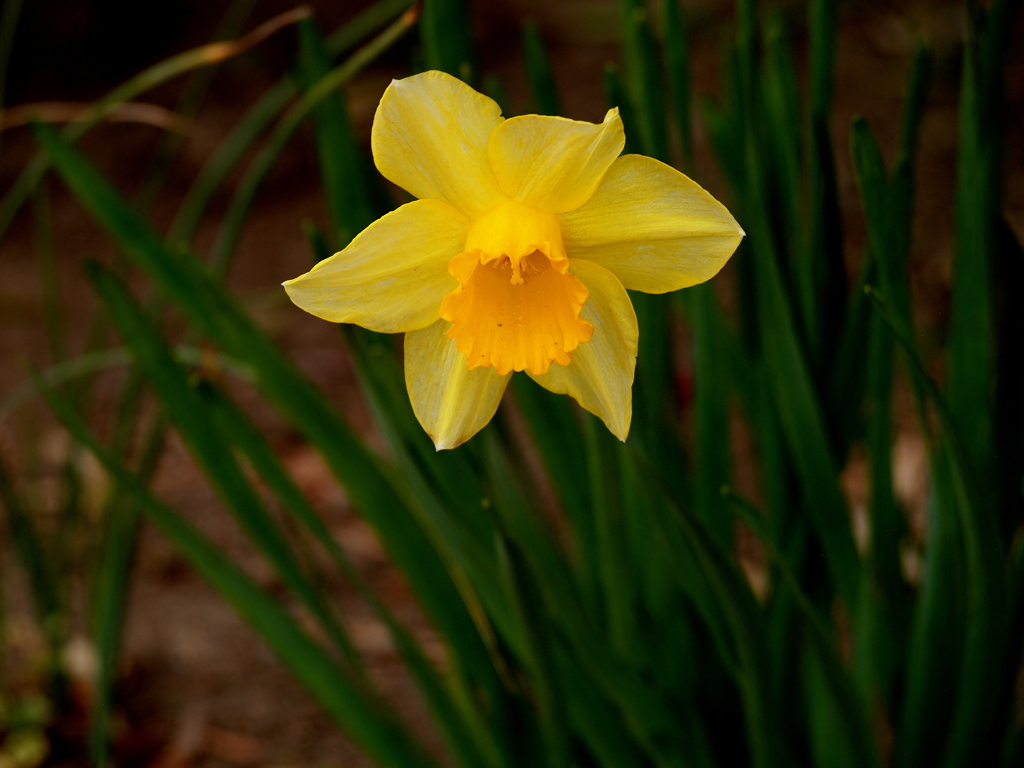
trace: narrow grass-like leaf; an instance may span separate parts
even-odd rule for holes
[[[881,695],[883,701],[891,701],[893,657],[902,650],[904,619],[908,614],[908,594],[901,570],[899,546],[905,532],[905,524],[896,500],[893,486],[892,455],[893,427],[891,413],[895,349],[887,331],[877,319],[872,320],[867,354],[868,404],[866,439],[870,469],[870,495],[869,500],[871,537],[867,565],[876,584],[866,583],[862,591],[861,614],[871,613],[864,617],[857,653],[858,657],[869,660],[863,669],[862,688],[868,696]],[[875,598],[875,584],[885,598],[883,603]],[[890,627],[890,621],[898,622],[898,627]],[[897,630],[889,635],[885,630]]]
[[[91,602],[92,638],[97,652],[97,680],[89,731],[89,751],[93,765],[104,766],[109,762],[110,735],[112,724],[112,696],[116,678],[118,653],[120,648],[123,621],[141,511],[138,501],[116,492],[108,504]],[[144,441],[145,451],[139,461],[138,476],[144,484],[151,478],[163,449],[167,426],[165,418],[159,415],[153,422]]]
[[[555,661],[566,692],[572,692],[566,703],[569,718],[575,731],[579,733],[588,750],[599,765],[608,767],[621,766],[644,765],[647,760],[636,741],[626,728],[620,713],[612,706],[591,675],[582,667],[579,660],[570,649],[561,644],[555,644]]]
[[[547,54],[544,43],[536,23],[530,20],[523,24],[523,43],[524,59],[534,107],[538,114],[557,116],[562,114],[561,103],[550,60]]]
[[[624,515],[626,511],[629,492],[620,462],[617,441],[589,414],[585,421],[584,442],[590,477],[595,550],[593,559],[597,567],[597,577],[600,584],[604,613],[603,618],[610,643],[619,656],[633,661],[632,656],[639,651],[630,630],[637,625],[633,612],[634,592],[634,575],[630,573]]]
[[[255,141],[296,95],[297,89],[295,82],[289,77],[284,77],[269,88],[235,125],[208,160],[183,200],[167,238],[172,245],[191,240],[210,201],[227,176]],[[345,53],[362,39],[395,18],[411,4],[413,0],[380,0],[329,35],[326,48],[332,57]]]
[[[65,400],[38,377],[36,383],[50,407],[76,440],[88,448],[127,494],[131,495],[149,517],[264,640],[314,698],[367,754],[382,765],[398,768],[427,768],[437,765],[408,733],[406,729],[387,712],[379,701],[370,699],[350,682],[319,646],[298,628],[297,622],[210,542],[190,526],[172,509],[161,502],[100,443]]]
[[[551,645],[551,629],[544,614],[543,601],[537,591],[541,588],[531,580],[522,555],[513,543],[499,534],[496,541],[498,562],[517,624],[520,629],[524,665],[530,674],[530,679],[537,702],[538,716],[544,749],[544,765],[548,768],[562,768],[570,765],[570,731],[565,721],[566,715],[561,689],[554,672],[554,657]]]
[[[470,637],[476,630],[454,586],[418,523],[412,518],[404,501],[398,496],[379,461],[372,456],[324,399],[215,282],[204,272],[192,256],[170,252],[85,159],[44,125],[37,130],[41,141],[74,194],[140,267],[144,269],[196,326],[229,353],[250,363],[258,386],[283,414],[319,448],[332,472],[341,480],[353,501],[378,532],[387,551],[406,574],[425,611],[448,637]],[[489,664],[485,656],[480,663]]]
[[[312,530],[322,543],[333,540],[323,523],[306,501],[285,471],[268,443],[258,430],[226,395],[209,382],[201,381],[196,385],[197,392],[224,439],[246,458],[254,473],[282,502],[299,520],[306,528]],[[335,629],[331,636],[354,671],[360,675],[364,673],[362,661],[346,632]],[[339,556],[347,564],[340,549],[335,547],[328,550],[337,560]]]
[[[313,263],[317,264],[333,255],[323,232],[316,224],[307,219],[302,222],[301,226],[310,248]]]
[[[223,273],[229,258],[233,252],[252,203],[265,178],[302,122],[321,101],[333,95],[335,91],[385,51],[415,23],[416,14],[409,10],[372,40],[354,53],[343,63],[308,88],[300,100],[293,105],[279,121],[264,146],[253,160],[239,184],[226,212],[211,253],[210,264],[215,273]]]
[[[208,384],[201,387],[200,391],[225,436],[237,450],[241,451],[256,473],[287,509],[327,552],[335,564],[386,624],[399,651],[418,685],[454,752],[459,755],[464,765],[497,765],[497,759],[483,723],[475,710],[461,705],[426,657],[421,647],[376,597],[355,570],[332,534],[286,471],[270,445],[256,427],[237,406],[219,390]]]
[[[76,563],[76,541],[83,533],[81,496],[82,480],[78,446],[70,445],[58,469],[55,531],[46,532],[50,526],[44,521],[36,522],[44,508],[41,504],[43,498],[29,486],[20,500],[8,499],[15,547],[28,569],[37,609],[57,598],[63,611],[68,609],[67,583],[72,579]],[[44,183],[36,187],[32,196],[32,210],[34,222],[34,244],[42,292],[43,317],[51,360],[58,363],[66,360],[69,354],[64,313],[61,305],[60,286],[54,248],[49,187]],[[66,626],[67,617],[51,611],[40,624],[48,643],[60,643],[57,627]],[[42,571],[46,572],[54,597],[40,594]],[[62,674],[59,667],[47,674],[59,679]],[[26,475],[33,475],[31,467],[22,466]],[[26,558],[44,558],[41,562],[27,562]],[[8,496],[16,491],[9,489]]]
[[[715,726],[708,724],[718,718],[707,710],[708,691],[718,705],[734,696],[733,680],[728,679],[735,666],[735,651],[727,636],[722,615],[710,606],[715,600],[693,552],[679,549],[661,533],[661,509],[666,503],[662,490],[641,467],[632,450],[620,444],[610,443],[613,455],[617,454],[619,484],[622,490],[621,510],[612,510],[606,525],[623,540],[607,546],[612,574],[618,573],[621,579],[608,594],[619,604],[610,617],[619,619],[613,627],[613,639],[618,639],[619,655],[641,675],[655,680],[658,688],[674,703],[677,726],[675,758],[687,766],[707,766],[713,763],[711,741],[719,735]],[[729,717],[739,717],[738,701],[730,701]],[[698,658],[705,660],[703,666],[695,663]]]
[[[682,166],[685,172],[692,173],[693,167],[693,145],[691,111],[691,81],[689,59],[689,45],[684,15],[680,8],[677,0],[664,0],[663,5],[663,18],[665,65],[668,77],[674,118],[679,135],[682,159]]]
[[[965,612],[970,618],[964,630],[963,652],[958,671],[957,695],[953,703],[950,732],[943,755],[943,765],[951,767],[963,763],[979,744],[985,744],[991,724],[992,707],[1002,671],[999,666],[1003,658],[1004,596],[1003,554],[998,537],[997,521],[981,500],[985,498],[975,476],[966,442],[960,435],[955,417],[921,362],[912,342],[882,297],[872,290],[869,295],[878,312],[893,333],[903,352],[909,372],[934,407],[942,428],[944,440],[937,455],[933,456],[933,473],[941,473],[950,480],[962,540],[966,589],[964,596]]]
[[[680,422],[677,403],[673,386],[674,359],[671,335],[671,298],[665,295],[655,295],[632,292],[630,296],[636,314],[640,337],[638,345],[636,375],[633,394],[634,402],[634,420],[631,430],[633,439],[643,441],[650,452],[658,454],[666,462],[676,460],[678,466],[683,466],[684,459],[677,426]],[[670,478],[681,489],[685,479],[681,472]]]
[[[758,16],[758,3],[754,0],[738,0],[736,4],[736,38],[733,52],[735,56],[735,72],[731,73],[735,78],[735,83],[730,85],[735,88],[735,92],[730,94],[729,103],[734,110],[748,111],[753,102],[753,92],[757,67],[758,42],[757,38]]]
[[[935,735],[949,733],[950,701],[956,692],[958,665],[963,655],[964,627],[968,620],[962,596],[966,593],[962,541],[948,479],[935,474],[934,489],[928,510],[928,549],[921,576],[921,588],[917,599],[909,633],[903,685],[904,689],[902,705],[894,718],[898,726],[893,752],[893,765],[899,768],[934,765],[940,763],[946,740]],[[937,460],[932,459],[932,470],[941,469]]]
[[[865,700],[860,697],[837,653],[836,640],[829,632],[827,623],[805,592],[776,543],[763,513],[750,502],[726,487],[723,494],[739,517],[764,543],[775,566],[790,589],[807,626],[808,662],[804,669],[807,679],[809,705],[821,709],[820,713],[811,712],[812,719],[817,718],[812,729],[812,746],[820,765],[877,766],[881,765],[873,737]]]
[[[453,658],[459,662],[457,671],[466,686],[483,686],[493,699],[501,697],[497,672],[501,667],[492,625],[507,629],[510,625],[510,614],[493,561],[489,556],[492,534],[482,513],[487,498],[476,468],[468,460],[468,451],[438,453],[414,417],[405,388],[404,380],[390,344],[385,336],[343,325],[360,379],[376,421],[388,442],[400,473],[396,486],[447,568],[470,616],[476,625],[476,632],[452,635],[447,638],[454,648]]]
[[[834,79],[834,65],[838,32],[838,4],[833,0],[813,0],[809,6],[808,24],[810,35],[809,63],[811,76],[810,83],[810,99],[812,113],[820,117],[825,117],[830,113]]]
[[[753,192],[754,176],[750,167],[747,143],[756,140],[751,134],[757,117],[754,112],[755,96],[752,92],[752,79],[754,75],[754,35],[756,4],[750,0],[743,0],[737,4],[738,19],[736,44],[725,46],[723,68],[725,73],[724,106],[717,107],[708,101],[703,101],[703,110],[712,142],[717,151],[719,161],[731,180],[737,205],[742,206],[745,192]],[[732,262],[736,271],[741,337],[749,352],[753,353],[760,348],[760,324],[758,316],[754,259],[749,256],[750,246],[746,241],[740,243]],[[741,207],[738,215],[745,217]]]
[[[617,571],[621,577],[610,596],[618,602],[613,615],[619,617],[611,638],[617,641],[620,655],[639,671],[658,678],[658,659],[663,657],[664,646],[691,640],[689,626],[679,626],[693,620],[689,614],[680,621],[672,614],[686,600],[676,581],[674,556],[666,557],[664,550],[653,552],[649,544],[657,535],[657,513],[650,508],[663,503],[661,490],[653,486],[625,445],[608,441],[608,446],[617,457],[619,484],[622,493],[621,508],[610,510],[606,520],[596,519],[601,534],[618,535],[621,541],[607,541],[605,554],[612,575]],[[664,666],[659,681],[662,690],[686,698],[685,688],[677,689],[670,684],[670,674],[686,676],[687,663]],[[645,631],[644,624],[649,615],[655,617],[656,631]]]
[[[374,413],[376,422],[396,454],[403,453],[413,462],[413,471],[422,474],[448,509],[457,513],[460,521],[482,547],[490,547],[492,532],[480,512],[480,501],[485,495],[478,467],[472,460],[470,451],[438,451],[417,420],[411,405],[400,359],[389,336],[370,332],[352,325],[341,325],[342,330],[362,385]]]
[[[624,154],[634,154],[641,151],[642,141],[636,116],[634,104],[623,82],[618,68],[612,64],[605,64],[602,81],[605,99],[609,108],[617,107],[624,126],[625,136]]]
[[[427,68],[442,71],[464,80],[472,85],[476,76],[476,63],[473,40],[472,17],[466,0],[423,0],[420,27]]]
[[[275,17],[235,41],[213,43],[184,52],[158,63],[138,74],[91,105],[84,115],[61,132],[66,141],[74,143],[99,122],[114,108],[159,85],[196,68],[212,65],[241,54],[280,29],[310,14],[308,8],[298,8]],[[1,241],[19,209],[49,167],[49,160],[43,155],[36,155],[0,201],[0,239]]]
[[[73,382],[82,377],[89,377],[101,371],[130,365],[132,360],[129,350],[122,347],[112,347],[100,351],[83,354],[38,372],[52,387],[59,389],[63,384]],[[14,411],[39,395],[31,380],[25,380],[6,394],[0,401],[0,424]],[[218,369],[251,383],[254,379],[252,369],[236,360],[218,354],[214,356]],[[174,358],[184,365],[200,366],[207,359],[208,351],[194,346],[182,345],[174,349]]]
[[[333,58],[346,53],[371,34],[384,27],[412,6],[416,0],[377,0],[329,35],[326,41],[328,50]]]
[[[798,288],[809,347],[811,368],[819,376],[826,370],[831,358],[831,342],[841,326],[846,300],[845,270],[842,255],[842,237],[837,178],[829,122],[831,108],[835,51],[837,46],[838,4],[835,0],[812,0],[809,9],[810,131],[808,236],[804,269],[798,271]]]
[[[871,258],[863,258],[855,279],[853,292],[847,305],[841,331],[836,340],[836,349],[830,373],[823,397],[823,402],[838,456],[846,455],[851,444],[863,434],[862,408],[867,384],[867,372],[862,360],[868,345],[872,312],[864,291],[865,286],[878,283],[877,266]]]
[[[721,487],[720,494],[729,505],[731,510],[763,543],[769,556],[778,569],[783,581],[792,588],[796,602],[807,623],[823,642],[829,643],[829,634],[828,623],[805,592],[803,587],[779,547],[767,516],[754,503],[740,495],[728,485]]]
[[[109,689],[113,682],[111,678],[120,631],[117,625],[120,615],[119,601],[124,597],[117,592],[125,577],[115,572],[117,567],[127,565],[134,535],[131,518],[138,513],[116,500],[109,510],[111,537],[104,537],[104,553],[95,593],[94,619],[97,648],[100,655],[100,676],[90,732],[90,747],[95,765],[104,765],[109,725]],[[280,113],[295,91],[294,83],[285,78],[271,87],[222,143],[189,191],[168,234],[169,241],[176,242],[189,239],[197,228],[204,210],[227,174],[274,117]],[[119,404],[116,431],[124,435],[122,442],[130,436],[136,416],[141,380],[134,374],[129,380]],[[373,15],[378,6],[393,16],[399,9],[389,10],[385,1],[359,15],[339,31],[366,34],[368,21],[371,29],[381,24]],[[233,37],[251,8],[252,0],[237,0],[228,11],[222,37]],[[189,115],[209,80],[209,76],[198,78],[194,72],[181,98],[182,109]],[[329,613],[322,609],[321,613],[335,626],[329,631],[356,671],[359,665],[344,633],[331,619]],[[142,448],[147,455],[155,455],[163,441],[159,420]],[[167,158],[174,144],[165,142],[158,157],[164,164],[155,166],[158,178],[168,167]],[[335,52],[343,49],[354,41],[343,38],[331,41]],[[159,187],[153,184],[154,177],[152,173],[142,195],[155,194]],[[152,310],[159,314],[163,303],[158,299],[150,302]],[[115,519],[128,518],[123,524],[116,524]]]
[[[851,128],[851,146],[859,190],[868,224],[867,229],[871,258],[875,260],[881,284],[888,290],[895,289],[900,280],[901,254],[893,253],[888,238],[891,229],[888,210],[889,194],[889,180],[877,141],[864,118],[856,118]],[[899,307],[901,311],[908,306],[901,303]],[[909,319],[901,314],[901,322]]]
[[[148,214],[156,202],[170,174],[175,157],[187,140],[187,136],[173,131],[165,131],[161,135],[159,144],[150,161],[143,185],[134,199],[137,209]],[[173,116],[177,119],[189,121],[194,119],[217,71],[215,67],[204,67],[191,71],[174,107]],[[240,35],[258,0],[232,0],[224,13],[212,38],[213,42],[232,40]]]
[[[909,85],[905,99],[903,115],[901,120],[900,153],[897,164],[903,161],[911,161],[916,149],[925,107],[932,66],[931,55],[926,45],[921,41],[916,50]]]
[[[456,659],[465,664],[459,671],[470,684],[483,685],[493,692],[498,681],[494,672],[500,668],[494,626],[509,631],[512,619],[490,551],[487,527],[482,512],[490,504],[475,473],[463,463],[467,452],[438,454],[415,420],[403,389],[399,399],[394,397],[394,388],[387,386],[386,380],[401,381],[401,377],[381,377],[366,362],[362,352],[357,351],[354,356],[376,420],[386,435],[400,473],[396,487],[444,563],[477,629],[475,633],[450,636],[449,640],[457,649]],[[444,489],[460,478],[468,480],[460,489]],[[415,446],[420,440],[429,446]],[[400,403],[399,408],[388,407]]]
[[[128,571],[132,561],[139,515],[138,506],[115,493],[110,497],[101,514],[100,523],[101,535],[95,553],[98,565],[93,573],[89,606],[92,634],[98,661],[95,689],[88,736],[89,749],[93,765],[102,766],[108,764],[111,721],[111,701],[116,672],[122,621],[128,586]],[[134,435],[143,388],[141,378],[133,371],[123,385],[121,395],[115,408],[112,442],[115,453],[121,457],[127,456]],[[135,204],[139,210],[149,210],[169,172],[173,156],[183,140],[181,136],[164,134]],[[166,424],[163,416],[156,416],[146,432],[139,454],[140,474],[147,479],[153,471],[162,449]],[[193,69],[176,108],[176,114],[185,118],[194,115],[213,75],[212,68]],[[237,37],[254,4],[253,0],[233,0],[215,36],[217,40]],[[87,350],[102,334],[103,320],[98,317],[88,335]],[[68,459],[65,474],[76,482],[74,465],[78,451],[75,447]],[[83,402],[92,376],[75,386],[75,398]],[[45,182],[36,188],[34,197],[38,198],[46,189]],[[62,530],[72,530],[71,520],[61,524]]]
[[[729,482],[731,461],[730,454],[728,400],[730,379],[726,359],[719,353],[726,341],[722,336],[727,332],[713,285],[705,284],[690,289],[689,301],[693,340],[694,397],[693,401],[694,437],[694,509],[722,545],[727,547],[731,544],[733,532],[722,503],[720,488]]]
[[[905,525],[894,498],[891,453],[892,430],[890,414],[894,348],[891,335],[876,312],[869,319],[867,375],[869,409],[866,435],[871,469],[871,532],[870,561],[873,577],[881,592],[877,599],[871,599],[875,590],[865,591],[857,655],[865,693],[891,704],[897,668],[901,666],[910,608],[901,568],[899,547]],[[851,134],[856,175],[868,225],[869,270],[877,274],[887,294],[891,296],[906,333],[911,334],[913,324],[906,268],[910,245],[913,187],[912,174],[914,150],[927,83],[928,57],[925,48],[919,48],[913,67],[903,119],[903,142],[891,181],[887,178],[880,150],[865,121],[856,119]],[[923,401],[915,382],[916,402]],[[929,602],[938,610],[942,610],[942,602]]]
[[[797,337],[792,310],[786,296],[761,203],[752,201],[744,208],[754,205],[749,237],[756,264],[757,308],[764,348],[765,370],[780,424],[788,444],[807,499],[810,521],[821,540],[831,576],[848,606],[857,606],[860,586],[860,562],[854,545],[846,503],[837,485],[838,469],[826,429],[822,409],[813,384],[810,368]]]
[[[699,104],[702,121],[708,133],[710,142],[726,176],[734,189],[740,189],[745,174],[742,161],[742,138],[737,130],[737,122],[723,107],[704,98]]]
[[[491,526],[492,537],[496,529],[510,539],[532,569],[538,584],[542,574],[545,587],[560,594],[564,600],[570,600],[576,606],[582,599],[579,581],[573,577],[557,539],[557,532],[538,504],[532,489],[522,478],[515,465],[516,456],[510,455],[493,431],[483,434],[483,457],[485,464],[488,492],[498,523]]]
[[[498,104],[502,114],[506,119],[515,116],[515,112],[512,109],[508,94],[499,76],[494,73],[488,73],[484,76],[482,92],[491,98]]]
[[[798,87],[787,32],[781,15],[776,13],[771,16],[767,26],[763,69],[761,73],[766,124],[764,130],[766,145],[771,149],[764,154],[765,165],[769,169],[770,195],[769,202],[780,252],[789,268],[783,272],[790,294],[797,295],[793,288],[800,280],[799,271],[806,268],[802,239],[805,227],[801,215],[802,181],[801,176],[802,118]],[[805,327],[803,337],[806,341],[808,335]]]
[[[541,686],[541,741],[547,744],[557,763],[564,750],[558,730],[565,717],[557,709],[564,705],[573,729],[595,754],[630,752],[637,741],[644,744],[652,758],[662,762],[673,759],[657,750],[642,722],[657,725],[658,719],[638,712],[639,723],[622,714],[636,710],[644,695],[633,679],[621,677],[630,673],[607,648],[593,649],[595,645],[605,646],[604,634],[587,614],[594,613],[589,607],[581,613],[581,602],[586,602],[586,581],[574,580],[546,525],[515,484],[510,460],[493,436],[485,434],[485,450],[501,535],[507,538],[506,548],[514,546],[519,555],[517,570],[519,587],[516,611],[527,611],[532,618],[528,623],[517,622],[511,629],[519,639],[514,644],[529,670],[543,679],[530,678],[533,685]],[[563,644],[577,647],[571,667],[553,660],[559,657]],[[570,681],[581,675],[590,675],[588,684]],[[615,726],[594,727],[611,719]],[[537,585],[533,592],[527,584]],[[663,732],[658,742],[667,738]]]
[[[583,432],[580,425],[579,415],[565,397],[547,391],[525,376],[517,376],[512,379],[510,386],[560,501],[573,523],[577,554],[584,560],[594,551],[592,540],[592,518],[585,455],[577,449],[583,442]]]
[[[369,197],[362,183],[364,169],[361,151],[355,141],[342,91],[338,89],[322,99],[311,111],[323,187],[335,234],[332,240],[338,248],[342,248],[374,219]],[[303,19],[298,26],[300,43],[298,68],[302,86],[307,90],[331,71],[330,58],[325,43],[315,22],[311,19]]]
[[[650,452],[660,455],[664,461],[684,465],[680,437],[674,427],[679,421],[673,389],[673,352],[670,335],[670,303],[667,297],[632,292],[631,296],[640,332],[634,399],[633,440],[642,440]],[[669,158],[667,119],[662,69],[658,47],[650,26],[646,5],[643,0],[620,0],[623,23],[623,55],[626,65],[627,87],[623,88],[615,70],[605,68],[605,92],[610,106],[619,105],[626,131],[627,152],[632,151],[630,133],[637,129],[640,141],[635,144],[646,154],[668,162]],[[680,473],[671,478],[679,491],[685,483]],[[622,104],[629,104],[632,110],[622,114]]]
[[[749,235],[740,256],[750,253],[748,265],[740,264],[740,289],[744,310],[744,330],[749,348],[758,350],[764,362],[764,370],[778,419],[800,481],[804,508],[823,549],[829,572],[844,601],[850,608],[859,604],[860,562],[854,545],[846,503],[838,487],[838,465],[815,385],[816,370],[797,333],[795,304],[787,293],[780,266],[781,260],[771,228],[772,196],[760,127],[762,100],[756,87],[755,5],[748,1],[741,3],[735,66],[731,68],[733,120],[740,120],[743,164],[739,184],[740,210]]]
[[[679,765],[680,749],[669,702],[663,694],[620,659],[604,638],[604,631],[585,614],[578,598],[562,578],[547,579],[545,573],[535,571],[535,578],[544,580],[546,588],[541,594],[544,600],[546,614],[556,626],[557,635],[562,637],[570,653],[607,700],[614,703],[624,724],[638,744],[657,764],[671,766]],[[518,637],[519,629],[510,629],[503,634],[510,638]],[[528,559],[530,552],[523,552]]]
[[[282,533],[230,453],[223,450],[223,438],[216,429],[197,393],[189,384],[184,372],[176,362],[157,331],[127,290],[114,276],[94,263],[87,265],[90,279],[115,324],[133,352],[138,366],[156,393],[195,458],[249,537],[275,567],[282,579],[318,620],[338,647],[350,654],[354,653],[345,632],[315,588],[311,584],[294,555],[287,547]]]
[[[996,488],[997,465],[993,457],[996,421],[991,383],[996,371],[995,324],[995,279],[996,227],[1003,173],[1005,102],[1003,71],[1009,35],[1002,27],[1012,27],[1020,0],[1005,0],[993,4],[987,13],[972,4],[968,8],[967,37],[964,50],[958,130],[957,177],[955,209],[956,239],[949,334],[947,390],[950,408],[957,421],[988,502],[993,504],[992,489]]]
[[[781,745],[780,730],[776,721],[779,714],[774,704],[769,675],[769,654],[764,639],[763,615],[755,600],[743,575],[703,523],[667,499],[667,503],[660,507],[662,532],[676,548],[693,549],[707,579],[714,599],[720,608],[728,626],[730,637],[736,648],[738,681],[743,704],[746,730],[749,743],[751,765],[761,768],[786,764]],[[648,463],[642,462],[655,478],[659,476]]]
[[[209,203],[220,188],[228,175],[267,127],[295,95],[296,87],[290,79],[282,79],[266,91],[235,125],[204,165],[183,199],[173,223],[168,231],[168,242],[176,246],[191,239],[198,228]]]
[[[704,632],[722,670],[734,678],[739,678],[737,656],[727,620],[693,547],[686,545],[686,540],[664,535],[664,507],[671,502],[679,506],[678,496],[667,497],[660,486],[655,487],[651,482],[658,474],[649,470],[647,458],[639,455],[639,448],[633,448],[633,462],[623,460],[619,463],[631,481],[638,475],[647,481],[635,499],[627,497],[625,514],[634,539],[631,552],[633,566],[640,572],[634,577],[643,593],[644,608],[665,625],[662,630],[665,638],[644,638],[645,630],[643,624],[634,628],[638,644],[643,650],[657,645],[657,640],[678,641],[686,647],[695,641],[687,638],[695,627]],[[660,669],[653,660],[639,658],[635,650],[630,659],[639,669],[651,664],[649,672],[661,678],[669,671]],[[672,627],[673,621],[667,617],[686,623],[686,627]],[[637,527],[646,533],[646,538],[641,540]]]
[[[804,698],[808,712],[808,734],[813,764],[822,768],[859,768],[863,766],[881,766],[877,757],[865,760],[856,753],[859,742],[851,742],[847,733],[848,713],[841,710],[840,705],[829,686],[820,649],[809,641],[800,652],[800,663],[804,685]]]
[[[659,47],[651,29],[645,0],[620,0],[622,10],[623,50],[629,92],[637,110],[636,114],[644,153],[665,162],[670,160],[662,67],[659,56]]]
[[[45,629],[53,627],[61,610],[61,600],[43,541],[33,518],[22,497],[13,484],[11,472],[0,458],[0,501],[5,509],[6,525],[13,548],[28,576],[33,602],[39,625]]]

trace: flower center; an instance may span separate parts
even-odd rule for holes
[[[576,277],[570,274],[556,215],[538,210],[507,200],[479,217],[470,225],[465,251],[450,261],[448,270],[461,284],[442,301],[439,316],[453,323],[447,334],[466,357],[468,368],[493,366],[499,375],[525,370],[538,375],[546,373],[552,361],[566,366],[572,359],[571,351],[591,337],[594,326],[578,318],[589,292]]]

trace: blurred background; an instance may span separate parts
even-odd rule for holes
[[[116,694],[115,733],[120,734],[122,765],[370,766],[171,543],[143,523],[128,596]],[[907,76],[918,40],[927,40],[934,58],[916,165],[917,194],[909,268],[917,327],[927,359],[944,344],[949,313],[960,62],[965,31],[963,5],[942,0],[852,0],[840,4],[832,125],[848,278],[852,284],[865,245],[863,218],[848,148],[849,125],[857,114],[867,118],[889,163],[895,156]],[[23,5],[10,52],[4,106],[43,102],[91,103],[146,67],[215,38],[223,24],[247,30],[293,7],[287,0],[152,2],[121,0],[28,0]],[[41,404],[10,405],[26,378],[26,362],[42,368],[50,363],[46,290],[57,291],[69,350],[83,347],[98,304],[85,285],[82,264],[86,255],[110,262],[116,248],[56,179],[47,183],[53,269],[51,284],[34,256],[40,245],[31,206],[24,206],[0,245],[0,399],[0,450],[20,474],[38,479],[39,493],[56,495],[69,439]],[[289,304],[278,284],[307,270],[311,259],[303,223],[329,226],[311,129],[304,125],[273,167],[243,228],[227,282],[250,313],[374,447],[384,450],[336,329]],[[79,146],[130,201],[144,199],[157,230],[165,231],[204,162],[250,106],[294,64],[298,52],[294,30],[286,27],[245,53],[211,69],[207,94],[182,128],[180,148],[162,168],[162,129],[132,122],[102,122]],[[608,63],[621,65],[620,7],[616,0],[481,0],[472,3],[481,83],[499,83],[512,114],[535,111],[523,59],[522,24],[532,20],[546,45],[566,116],[598,122],[607,108],[602,73]],[[440,652],[401,577],[390,567],[371,529],[357,517],[318,454],[244,385],[233,389],[365,578],[439,659]],[[170,436],[152,487],[272,591],[282,589],[277,577],[230,522],[177,437]],[[340,580],[327,586],[339,597],[351,633],[387,697],[436,748],[438,741],[383,625]],[[734,3],[723,0],[683,0],[689,26],[694,102],[721,96],[724,45],[735,35]],[[0,555],[6,622],[5,674],[23,684],[45,660],[45,639],[31,615],[27,577],[5,550]],[[1008,66],[1005,217],[1020,240],[1024,235],[1024,20],[1018,16]],[[406,35],[345,87],[357,140],[368,149],[372,115],[385,86],[423,59],[416,31]],[[924,514],[926,457],[905,384],[896,388],[895,488],[906,508]],[[0,135],[0,192],[6,192],[38,149],[26,126],[9,126]],[[730,196],[694,108],[694,178],[728,205]],[[73,679],[89,680],[96,663],[82,616],[70,615],[64,661]],[[783,0],[765,4],[789,19],[798,79],[806,79],[805,4]],[[192,242],[200,254],[211,250],[239,171],[216,194]],[[321,30],[332,31],[370,6],[368,1],[308,2]],[[82,514],[95,514],[110,484],[100,467],[83,456]],[[113,416],[120,373],[99,377],[91,413],[100,425]],[[843,486],[854,507],[867,494],[863,457],[852,457],[844,470]],[[188,79],[179,77],[147,93],[141,100],[174,111]],[[54,754],[52,764],[83,765],[79,755]],[[166,177],[158,190],[148,183],[155,170]],[[40,501],[39,510],[60,506],[52,497]],[[744,464],[739,458],[737,484],[743,486]],[[728,296],[728,269],[720,293]]]

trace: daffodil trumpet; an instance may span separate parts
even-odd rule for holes
[[[627,438],[632,415],[631,395],[638,341],[637,320],[626,289],[658,294],[692,286],[714,277],[735,250],[744,233],[727,209],[690,178],[657,160],[637,155],[621,155],[625,131],[616,108],[598,124],[536,114],[504,119],[497,104],[454,77],[434,70],[390,83],[375,114],[371,143],[376,166],[385,177],[417,198],[371,224],[344,249],[283,286],[295,305],[327,321],[358,324],[374,331],[405,334],[405,378],[414,413],[439,450],[457,447],[492,419],[512,373],[521,371],[552,392],[569,394],[622,441]]]

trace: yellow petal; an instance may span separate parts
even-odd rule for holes
[[[491,133],[503,121],[499,107],[495,102],[454,77],[438,71],[431,71],[393,82],[385,91],[375,115],[371,138],[372,150],[376,166],[385,177],[418,198],[444,200],[468,216],[475,216],[496,204],[502,197],[488,160],[487,149]]]
[[[489,152],[490,161],[502,190],[510,197],[535,208],[558,213],[573,210],[583,205],[594,194],[607,170],[624,146],[623,125],[616,108],[607,113],[603,123],[596,124],[557,117],[526,115],[509,119],[495,129],[490,139]]]
[[[570,259],[570,269],[589,290],[589,296],[579,317],[593,325],[594,331],[589,341],[579,345],[573,353],[571,362],[567,366],[552,365],[545,375],[528,375],[551,392],[570,395],[584,408],[598,416],[615,436],[624,441],[629,431],[632,413],[631,395],[638,341],[638,324],[629,296],[615,275],[597,264],[577,259]]]
[[[405,374],[407,387],[414,412],[421,425],[430,436],[438,450],[453,448],[468,440],[489,422],[496,410],[511,374],[499,376],[492,367],[468,370],[465,357],[447,336],[448,322],[442,320],[422,329],[407,333],[405,337]]]
[[[561,216],[565,248],[570,259],[583,258],[600,264],[615,274],[626,288],[651,293],[673,291],[706,281],[717,273],[736,249],[744,233],[728,210],[695,182],[673,168],[651,158],[635,155],[627,155],[617,159],[611,166],[593,197],[581,208]]]
[[[447,271],[447,263],[463,249],[468,225],[467,219],[452,207],[437,200],[419,200],[405,205],[376,221],[361,233],[342,251],[316,265],[310,272],[284,283],[285,289],[294,303],[306,311],[328,321],[354,323],[375,331],[390,333],[420,329],[436,321],[442,298],[459,284]]]

